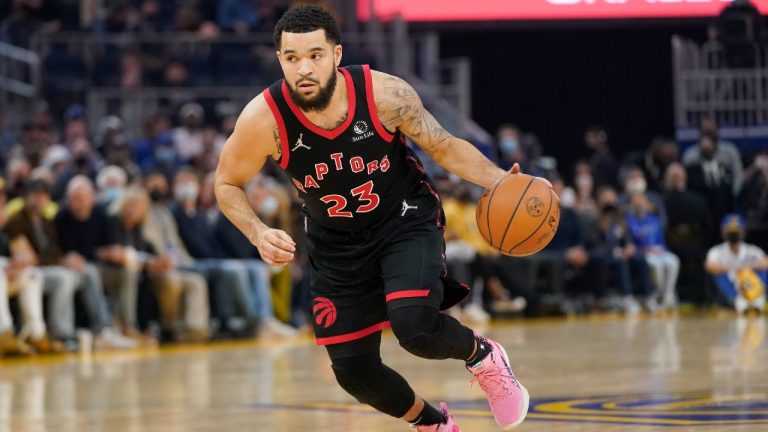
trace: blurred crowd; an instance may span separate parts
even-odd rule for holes
[[[764,251],[768,244],[768,148],[743,156],[734,144],[721,138],[713,118],[702,119],[698,143],[682,152],[674,139],[655,137],[646,149],[620,156],[613,152],[607,131],[599,126],[587,128],[584,135],[584,158],[564,167],[547,155],[536,137],[510,124],[499,127],[495,146],[480,149],[506,169],[519,162],[523,171],[550,179],[560,198],[561,218],[557,235],[543,251],[526,258],[511,258],[495,253],[483,240],[475,223],[475,203],[480,191],[462,180],[433,168],[444,203],[447,220],[447,258],[451,269],[475,285],[475,297],[461,310],[469,319],[486,320],[492,315],[556,313],[573,314],[606,311],[634,314],[640,312],[677,311],[682,303],[697,306],[721,305],[734,307],[741,312],[764,309],[767,262]]]
[[[202,106],[190,102],[181,107],[177,116],[150,115],[144,136],[126,138],[119,117],[104,117],[97,131],[86,130],[84,109],[74,104],[60,122],[41,110],[17,132],[0,125],[2,176],[0,183],[0,252],[3,258],[0,276],[0,350],[9,354],[28,354],[75,350],[91,336],[93,349],[130,348],[144,344],[262,336],[290,337],[305,323],[308,298],[305,277],[306,258],[300,253],[291,267],[272,268],[263,263],[249,241],[219,212],[213,193],[213,170],[227,133],[231,132],[236,117],[221,118],[221,127],[204,126]],[[252,179],[246,190],[254,209],[267,222],[299,237],[298,196],[273,177],[266,175]]]

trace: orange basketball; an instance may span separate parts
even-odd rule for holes
[[[560,216],[559,199],[546,181],[527,174],[509,174],[481,196],[476,209],[476,220],[480,233],[490,245],[501,253],[512,256],[525,256],[533,254],[544,248],[554,236],[557,230]]]

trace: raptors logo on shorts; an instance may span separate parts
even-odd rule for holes
[[[331,327],[336,320],[337,316],[336,308],[332,301],[324,297],[318,297],[314,299],[313,313],[315,316],[315,321],[317,325],[327,328]]]

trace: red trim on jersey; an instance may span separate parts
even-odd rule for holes
[[[358,331],[330,337],[318,338],[316,340],[316,345],[331,345],[349,342],[360,339],[379,331],[391,327],[390,321],[385,321]]]
[[[302,110],[296,106],[291,98],[287,84],[284,79],[281,87],[282,93],[290,109],[300,122],[308,129],[314,133],[330,140],[335,139],[345,131],[351,123],[355,114],[356,102],[356,98],[353,80],[349,72],[343,68],[339,68],[345,78],[348,100],[348,112],[346,120],[339,126],[332,130],[327,130],[319,127],[306,118]]]
[[[372,78],[369,65],[363,65],[362,68],[364,74],[368,108],[370,117],[372,120],[374,127],[380,136],[388,142],[392,141],[395,136],[386,129],[381,122],[376,108],[373,89]]]
[[[386,295],[386,303],[397,299],[407,298],[411,298],[428,297],[430,292],[429,288],[422,290],[407,290],[394,292]]]
[[[281,156],[278,162],[279,162],[281,168],[286,170],[290,156],[290,151],[289,147],[286,127],[282,116],[269,90],[270,89],[265,89],[263,93],[266,101],[270,109],[277,124],[279,131],[281,143]]]

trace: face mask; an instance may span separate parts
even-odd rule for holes
[[[607,204],[603,206],[601,208],[604,213],[614,213],[618,211],[618,207],[614,204],[610,203],[612,204]]]
[[[736,244],[741,242],[741,234],[738,232],[728,232],[726,235],[726,239],[729,243],[734,244]]]
[[[591,175],[583,174],[576,176],[575,184],[578,189],[581,190],[591,189],[593,185],[593,180]]]
[[[158,162],[163,163],[173,162],[176,156],[173,148],[167,147],[161,147],[156,150],[155,156]]]
[[[500,148],[503,153],[511,153],[516,151],[519,147],[518,143],[516,139],[511,137],[507,137],[500,140]]]
[[[561,193],[559,197],[559,201],[560,205],[564,208],[571,208],[575,205],[576,201],[576,196],[574,191],[570,188],[565,188]]]
[[[149,195],[150,199],[154,202],[158,202],[164,200],[165,196],[165,195],[162,190],[157,189],[153,189],[149,191]]]
[[[711,161],[714,159],[715,155],[715,149],[711,148],[708,148],[700,150],[701,156],[704,160]]]
[[[261,203],[259,209],[259,214],[263,216],[270,217],[277,213],[278,207],[278,203],[277,199],[273,196],[267,196]]]
[[[104,192],[103,196],[106,202],[110,203],[118,199],[122,193],[122,189],[118,187],[108,187]]]
[[[626,188],[627,193],[631,194],[640,194],[646,192],[647,185],[645,179],[639,178],[627,181]]]
[[[184,183],[177,186],[175,190],[175,197],[177,201],[186,201],[188,200],[193,201],[197,199],[199,192],[199,187],[194,183]]]

